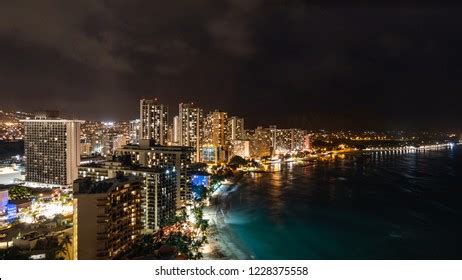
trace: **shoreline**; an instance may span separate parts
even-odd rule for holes
[[[225,220],[227,215],[227,209],[224,210],[223,203],[214,203],[209,206],[204,208],[204,218],[208,219],[210,227],[211,233],[208,238],[208,243],[205,247],[205,252],[203,252],[203,260],[250,260],[254,259],[250,252],[243,245],[235,234],[234,234]],[[220,201],[224,201],[228,198],[229,192],[225,192],[223,193],[219,193],[216,198]],[[236,181],[235,183],[229,186],[236,186]]]

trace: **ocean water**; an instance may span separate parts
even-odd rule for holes
[[[462,259],[462,146],[442,150],[407,153],[372,154],[368,156],[349,155],[345,158],[326,162],[315,162],[303,165],[288,164],[275,167],[275,173],[248,174],[231,197],[231,208],[226,219],[231,231],[255,259]]]

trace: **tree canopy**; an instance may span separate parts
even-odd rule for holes
[[[22,186],[12,186],[8,191],[9,198],[12,200],[21,199],[27,199],[32,197],[32,193],[30,189],[26,187]]]
[[[244,166],[248,164],[248,163],[249,162],[240,156],[236,155],[234,156],[229,160],[229,164],[232,165],[240,166]]]

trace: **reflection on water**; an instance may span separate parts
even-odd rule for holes
[[[303,165],[291,164],[276,166],[276,172],[250,174],[244,178],[239,189],[232,196],[231,210],[227,221],[234,232],[258,259],[441,259],[462,258],[462,248],[460,219],[462,215],[462,150],[460,146],[453,149],[410,153],[403,152],[373,153],[366,155],[348,155],[343,159],[317,162]]]

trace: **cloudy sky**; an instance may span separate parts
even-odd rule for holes
[[[78,0],[72,1],[50,0],[15,0],[0,2],[0,107],[6,109],[36,110],[58,109],[70,116],[99,120],[122,120],[136,117],[139,98],[155,97],[169,105],[171,112],[176,113],[179,102],[195,102],[206,110],[221,109],[246,118],[248,126],[277,124],[282,127],[331,128],[414,128],[462,129],[462,28],[461,7],[439,4],[342,4],[317,4],[312,1],[292,0],[187,0],[168,1],[142,0],[118,1]]]

